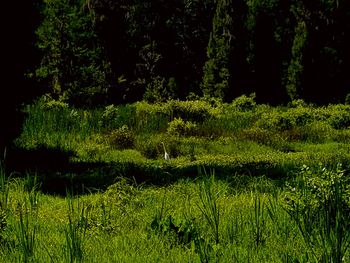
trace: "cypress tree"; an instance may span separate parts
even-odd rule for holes
[[[232,4],[231,0],[218,0],[216,8],[216,12],[213,19],[212,32],[211,32],[207,49],[207,60],[204,66],[204,75],[201,87],[204,97],[215,97],[219,99],[223,99],[226,91],[230,84],[229,60],[230,54],[232,36],[231,32],[232,20],[230,9],[232,8]]]
[[[300,89],[301,83],[301,75],[303,72],[303,59],[304,51],[308,35],[307,28],[306,24],[302,16],[304,9],[303,5],[300,2],[299,5],[293,5],[291,9],[295,17],[297,22],[295,28],[295,33],[291,53],[291,60],[288,67],[288,72],[286,89],[288,95],[291,100],[298,98],[298,89]]]

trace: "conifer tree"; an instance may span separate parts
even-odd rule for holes
[[[51,93],[59,97],[65,97],[74,102],[79,104],[92,103],[91,98],[96,95],[104,93],[106,88],[106,76],[109,71],[109,65],[104,58],[102,47],[99,42],[94,28],[92,14],[89,13],[79,1],[61,0],[44,0],[42,13],[43,15],[43,20],[36,33],[38,38],[37,45],[42,53],[41,65],[36,69],[36,77],[48,86]]]
[[[306,23],[303,18],[305,11],[304,6],[300,2],[292,6],[291,10],[297,22],[295,27],[294,38],[291,53],[291,60],[288,69],[287,85],[286,87],[287,93],[290,99],[293,100],[298,98],[298,90],[301,86],[301,75],[303,72],[303,60],[304,50],[306,43],[308,35]]]
[[[207,60],[204,66],[204,74],[203,81],[201,86],[204,97],[215,97],[220,99],[224,99],[225,92],[228,88],[230,84],[230,79],[229,64],[231,45],[232,36],[231,32],[232,22],[231,12],[232,4],[231,0],[218,0],[216,8],[216,12],[213,19],[213,24],[207,49]]]

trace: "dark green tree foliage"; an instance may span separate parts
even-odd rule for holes
[[[229,63],[231,50],[232,30],[232,21],[231,12],[232,4],[231,0],[220,0],[217,2],[216,11],[213,20],[212,32],[211,32],[207,50],[207,55],[208,59],[204,66],[204,73],[202,87],[203,95],[206,97],[215,97],[220,99],[224,99],[225,92],[229,89],[230,81]]]
[[[136,0],[43,0],[42,22],[38,30],[38,45],[42,53],[42,62],[36,73],[37,77],[58,96],[66,96],[73,102],[79,101],[92,104],[97,95],[105,98],[105,103],[126,103],[145,98],[150,101],[158,101],[174,98],[185,99],[192,91],[198,95],[212,96],[229,101],[242,94],[256,93],[257,101],[278,104],[297,98],[322,103],[343,101],[350,90],[350,81],[348,77],[350,69],[350,1],[344,0]]]
[[[37,44],[43,55],[40,67],[36,71],[36,76],[47,84],[51,91],[57,96],[78,104],[95,102],[96,96],[100,96],[106,93],[107,82],[106,81],[109,74],[109,65],[104,58],[103,50],[95,33],[92,14],[78,1],[66,0],[45,0],[43,8],[43,21],[37,31],[38,40]]]
[[[286,90],[290,99],[293,100],[298,98],[298,90],[301,86],[301,75],[303,71],[303,60],[304,50],[306,43],[308,34],[307,32],[307,28],[305,20],[306,19],[305,8],[300,0],[291,6],[291,11],[295,17],[296,22],[294,39],[291,51],[291,59],[288,67],[287,76],[287,80]]]

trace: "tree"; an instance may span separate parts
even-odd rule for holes
[[[307,38],[308,37],[307,26],[305,20],[305,8],[301,2],[297,2],[296,4],[292,5],[291,10],[295,18],[296,22],[294,39],[291,52],[291,60],[288,67],[287,78],[287,83],[286,88],[288,95],[291,100],[297,99],[299,94],[298,91],[301,87],[301,75],[303,72],[303,60]]]
[[[103,49],[98,40],[94,27],[92,14],[78,1],[66,0],[44,0],[43,15],[43,20],[37,31],[38,40],[37,44],[43,55],[40,67],[36,71],[36,77],[40,80],[45,82],[55,96],[66,98],[73,103],[82,104],[93,104],[94,97],[102,95],[106,93],[107,83],[107,79],[110,72],[110,66],[104,57]]]
[[[204,66],[204,73],[202,85],[202,89],[204,97],[215,97],[220,99],[224,98],[225,92],[229,87],[230,81],[229,63],[231,46],[232,34],[232,21],[231,12],[232,5],[231,0],[220,0],[217,2],[216,11],[213,20],[212,32],[211,32],[207,50],[207,57],[208,59]]]

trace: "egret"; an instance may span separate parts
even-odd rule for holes
[[[164,142],[162,142],[164,150],[164,159],[166,160],[170,160],[170,157],[166,150]]]

